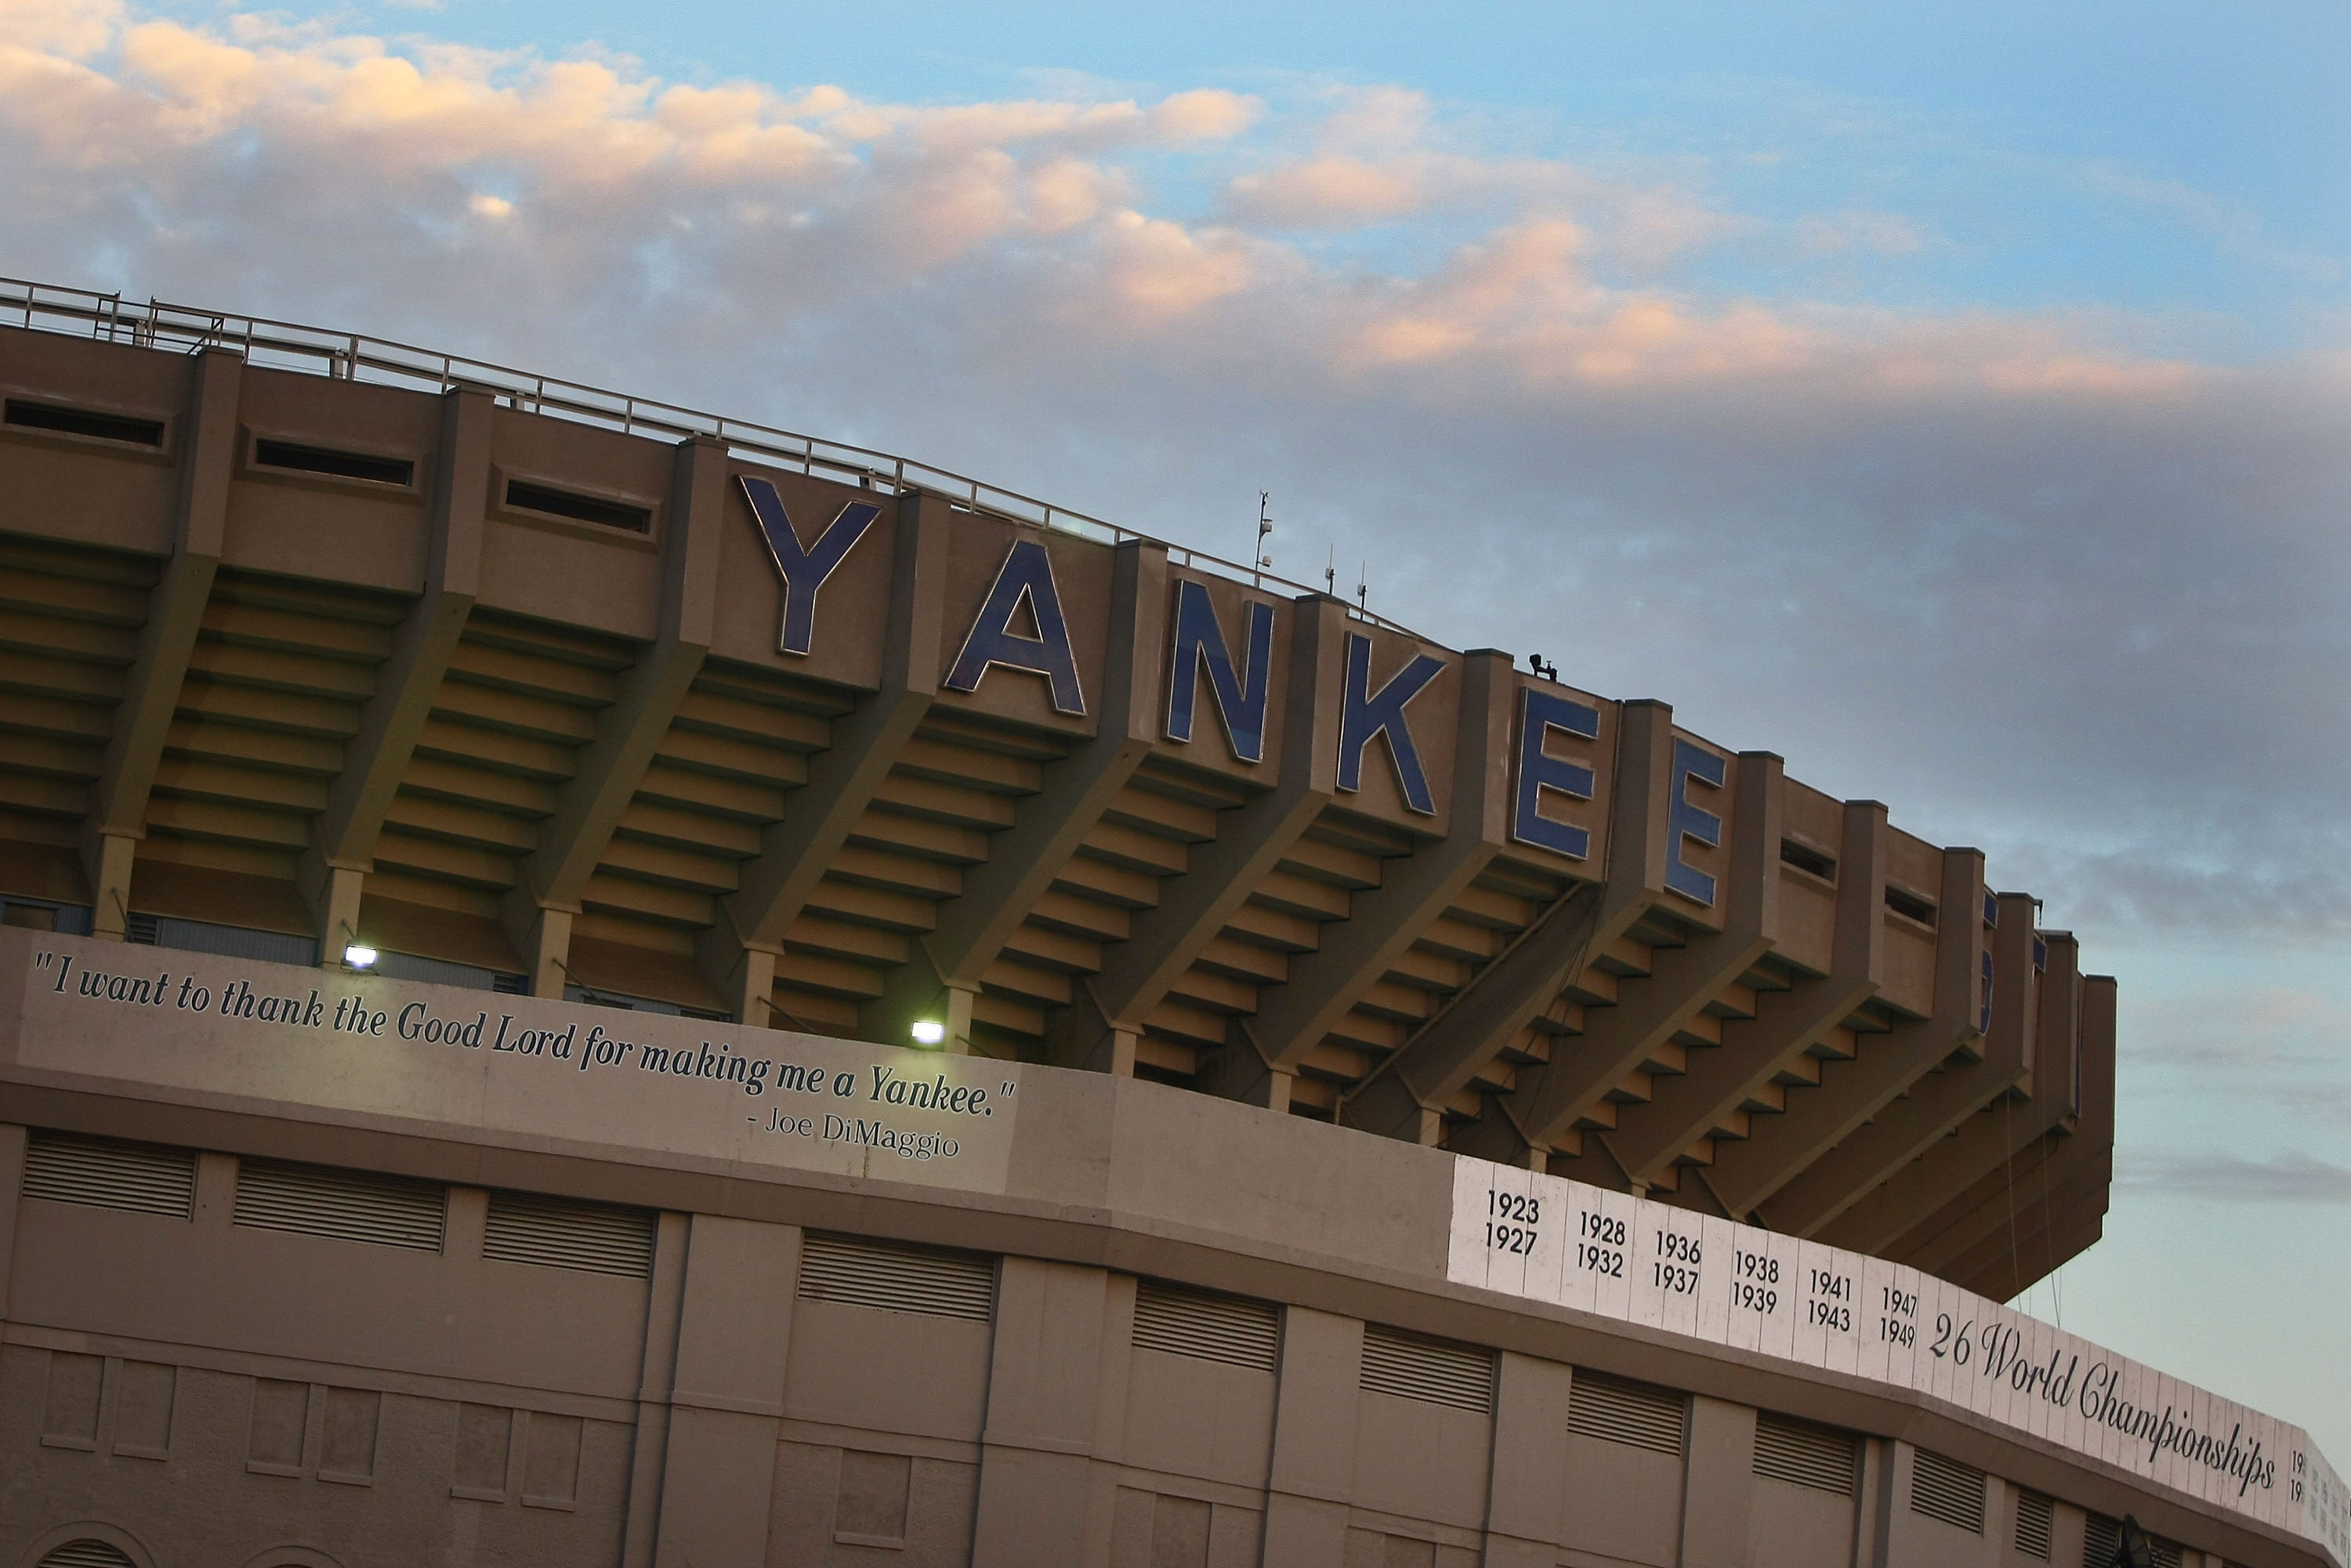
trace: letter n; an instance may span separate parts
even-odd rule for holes
[[[1041,541],[1016,538],[944,684],[949,690],[975,692],[989,666],[996,665],[1041,675],[1048,682],[1052,707],[1058,713],[1081,716],[1086,711],[1072,647],[1047,550]],[[1027,603],[1039,632],[1032,637],[1013,630],[1023,601]]]
[[[779,651],[799,655],[809,654],[812,643],[814,613],[818,591],[867,530],[881,509],[872,503],[854,501],[845,504],[811,549],[803,549],[775,486],[765,477],[745,475],[738,479],[784,586],[785,601],[778,643]]]
[[[1205,666],[1217,713],[1235,758],[1252,765],[1263,761],[1274,611],[1270,605],[1252,601],[1248,605],[1248,646],[1246,664],[1237,674],[1206,584],[1187,580],[1178,582],[1166,733],[1172,740],[1186,743],[1192,740],[1199,674]]]

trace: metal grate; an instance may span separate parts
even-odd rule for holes
[[[1362,1391],[1380,1393],[1485,1414],[1491,1411],[1495,1357],[1490,1350],[1426,1338],[1375,1324],[1366,1324],[1358,1384]]]
[[[37,1568],[136,1568],[132,1559],[113,1545],[95,1540],[84,1539],[64,1544],[44,1554]]]
[[[491,991],[505,991],[514,994],[528,993],[527,977],[501,973],[491,968],[383,950],[370,971],[382,977]]]
[[[2046,1495],[2020,1489],[2018,1493],[2014,1534],[2014,1549],[2024,1555],[2045,1561],[2051,1558],[2053,1510],[2053,1500]]]
[[[29,1135],[21,1190],[26,1197],[187,1218],[192,1215],[196,1164],[195,1151],[37,1131]]]
[[[1752,1463],[1753,1474],[1850,1497],[1855,1490],[1857,1444],[1854,1434],[1763,1411],[1758,1417]]]
[[[1910,1500],[1911,1511],[1979,1534],[1982,1532],[1985,1496],[1985,1472],[1922,1448],[1916,1451]]]
[[[2086,1520],[2082,1568],[2113,1568],[2120,1552],[2120,1521],[2093,1512]]]
[[[314,937],[134,913],[126,917],[126,942],[308,967],[317,967],[319,947]]]
[[[922,1248],[864,1239],[811,1233],[805,1238],[798,1294],[802,1299],[986,1322],[991,1319],[994,1291],[994,1260],[983,1255]]]
[[[1571,1433],[1678,1456],[1684,1452],[1687,1396],[1680,1392],[1577,1368],[1573,1375],[1568,1420]]]
[[[654,1216],[648,1211],[521,1193],[493,1191],[489,1196],[483,1249],[486,1259],[634,1278],[650,1277],[654,1237]]]
[[[1144,1280],[1138,1287],[1131,1343],[1138,1347],[1269,1372],[1274,1369],[1279,1332],[1279,1311],[1270,1302],[1192,1291]]]
[[[391,1176],[264,1161],[243,1161],[239,1168],[234,1214],[236,1225],[427,1251],[441,1250],[447,1196],[444,1186]]]

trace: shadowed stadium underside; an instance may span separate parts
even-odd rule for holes
[[[1997,1300],[2011,1297],[2098,1239],[2112,1170],[2115,991],[2024,894],[1993,891],[1980,854],[1903,832],[1876,801],[1841,801],[1676,727],[1665,703],[1610,700],[1520,670],[1507,653],[1447,649],[1343,601],[904,461],[350,336],[15,284],[0,288],[0,893],[8,920],[153,941],[194,925],[275,935],[329,965],[362,941],[413,974],[894,1043],[935,1022],[948,1049],[1133,1074],[1562,1175],[1907,1262]]]

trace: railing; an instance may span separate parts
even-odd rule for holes
[[[0,277],[0,324],[146,347],[188,351],[225,347],[264,367],[438,392],[464,386],[486,392],[515,409],[673,442],[698,435],[715,438],[746,460],[796,468],[804,473],[893,495],[914,487],[939,495],[969,512],[1113,543],[1133,539],[1160,545],[1180,565],[1241,581],[1330,597],[1324,591],[940,468],[893,455],[375,338],[151,299],[143,306],[114,295]],[[1358,605],[1346,605],[1350,618],[1412,637],[1420,634]]]

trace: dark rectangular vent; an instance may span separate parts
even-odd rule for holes
[[[1753,1474],[1849,1497],[1855,1490],[1857,1445],[1853,1434],[1766,1412],[1759,1413],[1752,1465]]]
[[[495,1190],[489,1195],[483,1252],[487,1259],[625,1277],[644,1278],[651,1276],[655,1216],[645,1210]]]
[[[1782,838],[1779,858],[1784,862],[1808,873],[1834,882],[1837,862],[1833,857],[1793,840]]]
[[[412,460],[342,451],[277,440],[259,439],[256,444],[253,459],[256,466],[322,475],[404,487],[412,485],[415,466]]]
[[[528,977],[507,974],[486,967],[382,950],[371,971],[383,977],[510,994],[528,994]]]
[[[443,1245],[447,1191],[442,1186],[380,1174],[261,1161],[244,1161],[238,1174],[233,1221],[237,1225],[419,1250],[438,1251]]]
[[[1900,915],[1931,927],[1936,924],[1937,909],[1932,902],[1888,883],[1884,892],[1884,900],[1886,907]]]
[[[1911,1511],[1980,1535],[1982,1531],[1985,1499],[1985,1472],[1927,1449],[1916,1449],[1910,1500]]]
[[[994,1260],[983,1255],[922,1248],[863,1239],[811,1233],[805,1238],[798,1294],[801,1299],[985,1322],[991,1319],[994,1291]]]
[[[150,447],[161,447],[164,430],[163,422],[11,398],[5,400],[5,423],[21,428],[83,436]]]
[[[1359,1376],[1359,1389],[1484,1414],[1491,1411],[1495,1363],[1491,1350],[1423,1337],[1375,1324],[1366,1324]]]
[[[315,937],[134,913],[126,916],[126,942],[308,967],[317,966],[319,946]]]
[[[2120,1521],[2091,1512],[2086,1519],[2082,1568],[2113,1568],[2121,1549]]]
[[[1139,1283],[1131,1341],[1134,1346],[1268,1372],[1274,1369],[1279,1333],[1279,1311],[1270,1302],[1187,1291],[1145,1280]]]
[[[2014,1548],[2021,1554],[2044,1561],[2051,1559],[2053,1514],[2053,1500],[2044,1494],[2020,1489],[2018,1493],[2014,1533]]]
[[[1684,1450],[1687,1397],[1680,1392],[1577,1368],[1573,1374],[1567,1426],[1572,1433],[1680,1457]]]
[[[508,480],[504,502],[506,507],[640,533],[649,531],[651,509],[519,480]]]
[[[65,935],[87,936],[91,931],[91,910],[87,906],[57,904],[11,897],[0,897],[0,926]]]
[[[28,1137],[22,1185],[24,1197],[188,1218],[192,1214],[196,1166],[195,1151],[35,1130]]]

